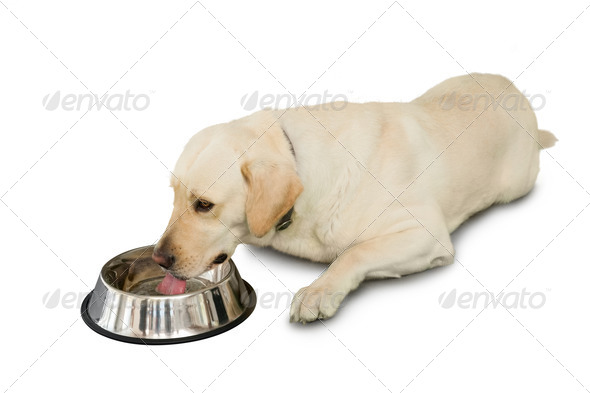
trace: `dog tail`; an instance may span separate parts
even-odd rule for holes
[[[558,140],[551,132],[544,130],[539,130],[539,139],[540,149],[544,149],[549,148],[555,145],[555,144]]]

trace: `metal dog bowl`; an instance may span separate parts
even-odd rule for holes
[[[83,301],[81,311],[83,319],[88,326],[98,333],[110,338],[126,342],[142,344],[168,344],[185,342],[202,339],[225,332],[243,322],[254,310],[257,297],[251,286],[241,278],[232,260],[216,265],[197,278],[187,280],[186,293],[175,295],[161,295],[155,289],[165,276],[165,271],[151,259],[154,246],[146,246],[125,252],[110,260],[102,269],[94,290]]]

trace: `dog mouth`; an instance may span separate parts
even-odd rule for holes
[[[219,254],[212,262],[212,264],[220,264],[224,262],[225,262],[228,257],[229,256],[225,253],[221,253],[223,254]]]
[[[173,295],[182,294],[186,292],[186,282],[187,278],[183,277],[179,277],[178,275],[171,272],[167,270],[166,275],[162,281],[157,287],[156,290],[160,293],[164,295]],[[222,253],[215,257],[209,266],[220,264],[226,261],[228,257],[227,253]]]

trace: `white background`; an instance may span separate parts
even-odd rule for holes
[[[434,391],[587,391],[590,387],[590,323],[587,286],[590,267],[586,249],[590,226],[590,190],[588,113],[590,12],[587,1],[548,2],[400,1],[329,2],[129,1],[81,2],[77,1],[27,2],[2,0],[0,4],[0,169],[0,231],[3,259],[0,391],[25,392],[58,388],[62,391],[227,391],[244,388],[260,391]],[[278,305],[260,304],[247,322],[222,335],[189,344],[155,347],[119,343],[95,334],[81,321],[76,304],[94,285],[100,268],[109,258],[125,250],[155,242],[164,229],[172,208],[172,191],[168,186],[169,173],[188,138],[203,127],[247,115],[240,103],[245,94],[344,94],[352,101],[409,101],[443,79],[468,72],[502,73],[528,94],[542,94],[546,104],[537,113],[540,128],[551,130],[560,140],[557,146],[541,154],[541,173],[532,194],[510,205],[493,208],[469,221],[452,236],[457,250],[455,265],[400,279],[369,283],[350,296],[334,319],[304,326],[288,323],[287,295],[314,280],[325,267],[263,249],[239,247],[234,257],[243,277],[256,288],[259,298],[284,294]],[[144,110],[46,110],[41,101],[49,94],[125,94],[148,94],[151,106]],[[545,296],[543,307],[442,307],[438,298],[454,289],[459,293],[537,292]]]

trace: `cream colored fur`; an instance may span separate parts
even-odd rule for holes
[[[348,103],[342,110],[335,110],[329,105],[283,110],[264,110],[238,120],[204,129],[190,140],[177,163],[172,181],[175,192],[174,210],[167,230],[158,245],[160,251],[174,255],[176,261],[170,270],[179,277],[195,277],[210,267],[213,259],[222,252],[231,256],[239,242],[270,247],[290,254],[331,265],[315,282],[297,292],[290,311],[292,321],[307,322],[334,315],[342,299],[365,279],[397,277],[452,263],[454,251],[449,234],[469,217],[495,203],[505,203],[525,195],[533,186],[539,170],[539,149],[553,145],[556,139],[550,132],[538,130],[535,114],[524,97],[507,79],[497,75],[476,74],[448,79],[409,103]],[[485,99],[487,92],[495,97],[501,93],[522,98],[521,105],[505,110]],[[277,232],[273,224],[294,205],[293,223],[287,230]],[[192,206],[197,197],[216,204],[210,212],[196,212]],[[294,158],[285,134],[290,140],[295,152]],[[477,98],[477,102],[468,102],[469,96]]]

